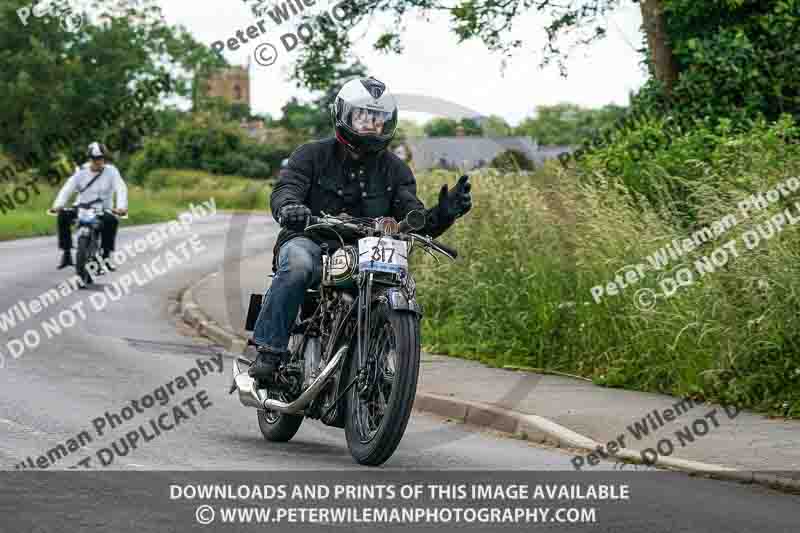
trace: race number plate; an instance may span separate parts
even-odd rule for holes
[[[388,238],[368,237],[358,240],[359,260],[359,270],[364,271],[372,271],[393,273],[397,273],[408,270],[407,245],[406,241],[401,241]]]

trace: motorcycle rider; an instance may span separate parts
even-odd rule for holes
[[[376,217],[389,216],[401,221],[411,211],[425,207],[416,195],[416,180],[409,166],[387,148],[394,136],[398,122],[398,109],[394,98],[381,81],[371,78],[352,80],[343,85],[330,108],[336,136],[302,145],[293,152],[286,167],[281,169],[277,183],[271,195],[271,212],[281,228],[274,250],[273,265],[274,279],[266,294],[245,354],[256,357],[248,375],[269,383],[280,364],[288,360],[289,334],[307,290],[321,282],[321,247],[302,233],[312,215],[319,216],[322,211],[332,215],[343,213],[355,217]],[[453,189],[442,186],[437,205],[426,211],[427,226],[421,232],[436,238],[472,208],[468,177],[464,174]],[[328,253],[338,247],[338,241],[330,240]]]
[[[111,210],[116,215],[123,216],[128,213],[127,196],[127,187],[118,170],[113,164],[107,162],[109,153],[105,145],[98,142],[92,142],[87,149],[87,156],[89,160],[68,179],[59,192],[50,210],[51,213],[58,213],[59,248],[64,252],[58,270],[73,265],[71,254],[72,243],[71,226],[78,216],[76,211],[63,209],[72,193],[78,193],[75,205],[101,200],[105,209],[112,209],[112,197],[116,192],[116,208]],[[111,214],[103,213],[100,218],[102,219],[102,240],[103,259],[107,258],[114,251],[118,222],[117,218]],[[103,266],[109,270],[114,271],[110,261],[104,261]]]

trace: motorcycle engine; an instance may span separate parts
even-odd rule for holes
[[[322,348],[320,338],[317,336],[312,336],[307,339],[303,355],[304,361],[304,378],[302,388],[304,390],[308,388],[317,376],[319,374]]]

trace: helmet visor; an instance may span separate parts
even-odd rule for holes
[[[394,113],[365,107],[353,106],[345,106],[343,116],[346,127],[359,135],[389,136],[393,134],[396,126],[396,118]]]

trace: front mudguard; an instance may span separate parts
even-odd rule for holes
[[[417,302],[415,297],[409,297],[406,291],[400,288],[391,288],[386,291],[387,303],[392,310],[413,312],[417,316],[418,320],[422,318],[423,312],[422,306]]]

